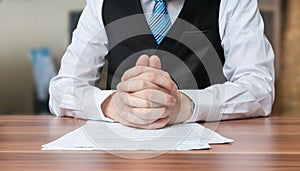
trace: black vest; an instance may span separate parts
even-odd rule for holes
[[[158,46],[152,34],[145,17],[139,0],[104,0],[102,14],[106,32],[108,37],[108,44],[109,52],[106,57],[108,61],[108,72],[107,89],[114,89],[119,82],[124,72],[128,69],[134,66],[137,59],[140,55],[145,54],[152,55],[156,54],[162,59],[162,69],[169,73],[180,89],[203,89],[213,84],[222,83],[226,80],[222,72],[222,67],[224,63],[224,54],[220,39],[218,22],[219,16],[220,0],[185,0],[183,8],[168,34]]]

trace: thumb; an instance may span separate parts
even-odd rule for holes
[[[141,55],[138,59],[136,63],[136,66],[149,66],[149,56],[147,55]]]
[[[161,61],[159,57],[155,55],[153,55],[152,57],[151,55],[149,62],[149,66],[156,69],[161,69]]]

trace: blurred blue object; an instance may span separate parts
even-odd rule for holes
[[[51,78],[55,76],[56,74],[54,62],[50,52],[48,48],[44,47],[40,48],[38,48],[30,50],[30,56],[33,66],[34,78],[35,76],[36,95],[38,100],[45,101],[48,99],[48,93],[49,85]]]

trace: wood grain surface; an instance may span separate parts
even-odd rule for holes
[[[121,170],[138,171],[149,170],[153,171],[160,170],[176,171],[189,170],[232,170],[236,171],[243,170],[300,170],[300,116],[281,116],[243,120],[227,121],[219,123],[215,123],[203,124],[207,127],[213,128],[217,126],[217,132],[236,141],[232,144],[216,145],[212,145],[212,149],[208,150],[200,150],[177,152],[179,151],[171,151],[159,156],[150,159],[136,160],[121,158],[106,152],[100,151],[41,151],[41,145],[52,141],[81,126],[85,122],[71,118],[62,118],[50,116],[25,116],[19,115],[17,116],[0,116],[0,171],[16,171],[27,170],[31,171],[56,170],[83,170],[87,171],[94,170]],[[150,151],[128,152],[117,152],[122,155],[126,154],[136,156],[155,153]]]

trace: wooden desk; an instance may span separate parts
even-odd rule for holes
[[[40,146],[51,141],[80,126],[76,120],[71,118],[58,118],[50,116],[0,116],[0,171],[37,170],[37,171],[46,170],[83,170],[87,171],[94,170],[124,170],[137,171],[149,170],[153,171],[160,170],[182,171],[189,170],[253,170],[300,170],[300,116],[262,118],[246,120],[242,120],[221,122],[217,130],[221,134],[235,140],[234,144],[220,145],[215,145],[211,150],[180,152],[170,152],[155,158],[144,160],[132,160],[119,158],[113,155],[100,151],[85,151],[81,152],[71,151],[41,151]],[[136,154],[143,153],[148,152],[136,152]]]

